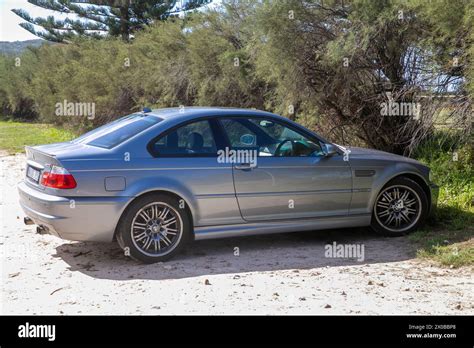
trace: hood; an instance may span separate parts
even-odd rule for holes
[[[350,157],[353,156],[357,158],[372,159],[388,160],[409,163],[424,166],[423,164],[416,160],[411,158],[382,151],[378,150],[358,147],[345,147],[337,145],[343,149],[350,150]]]

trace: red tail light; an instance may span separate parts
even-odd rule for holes
[[[64,168],[52,165],[49,170],[45,170],[42,175],[41,184],[47,187],[59,189],[71,189],[76,188],[77,184],[73,176]]]

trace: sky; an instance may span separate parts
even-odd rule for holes
[[[24,40],[39,39],[35,36],[19,26],[20,23],[25,21],[12,12],[11,9],[16,8],[24,9],[33,17],[52,15],[52,12],[40,8],[29,3],[25,0],[0,0],[0,41],[22,41]]]
[[[18,25],[20,23],[25,21],[10,10],[13,9],[24,9],[33,17],[46,17],[53,14],[55,18],[62,19],[67,16],[60,15],[56,12],[46,10],[28,3],[27,0],[0,0],[0,41],[21,41],[35,39],[39,39]],[[221,2],[219,0],[215,0],[213,4]]]

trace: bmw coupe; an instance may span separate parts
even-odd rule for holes
[[[416,160],[380,151],[353,147],[348,148],[332,143],[289,119],[263,111],[225,108],[171,108],[145,111],[123,117],[68,142],[26,148],[27,157],[26,176],[19,185],[20,203],[26,215],[25,224],[36,224],[38,233],[48,233],[67,240],[117,242],[131,258],[147,263],[167,260],[176,254],[188,241],[269,233],[369,226],[376,232],[389,236],[400,236],[420,227],[436,205],[438,188],[430,179],[430,169]]]

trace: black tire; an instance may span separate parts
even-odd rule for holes
[[[192,232],[192,227],[186,208],[180,203],[178,199],[172,196],[164,194],[151,194],[139,198],[132,202],[123,214],[121,218],[118,226],[116,235],[118,244],[124,250],[125,254],[136,260],[147,264],[166,261],[178,254],[187,243],[191,240]],[[174,236],[164,226],[166,216],[161,219],[159,215],[165,212],[166,207],[169,211],[168,220],[176,216],[176,224],[171,225],[176,232]],[[150,217],[148,223],[142,216]],[[153,229],[158,229],[158,225],[160,231],[152,230]],[[156,249],[158,244],[159,251]],[[169,246],[165,245],[169,242]],[[132,230],[132,223],[134,227]],[[138,226],[138,224],[145,227]]]
[[[387,183],[377,196],[373,208],[371,223],[371,228],[379,234],[386,236],[395,237],[405,235],[415,230],[424,224],[429,212],[429,202],[426,194],[420,185],[411,179],[404,177],[398,177]],[[407,198],[403,201],[402,193],[408,192]],[[396,194],[395,188],[398,188],[398,199]],[[391,223],[400,224],[398,227]],[[391,202],[388,197],[392,198]],[[415,203],[411,202],[415,199]]]

